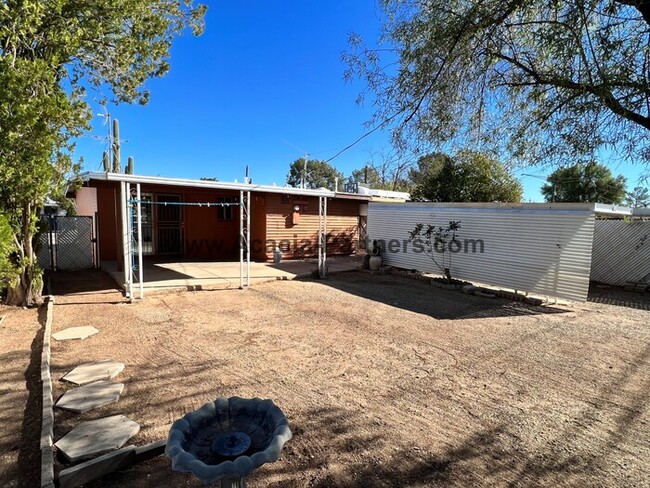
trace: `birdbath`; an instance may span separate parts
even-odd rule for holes
[[[174,422],[169,433],[165,454],[171,459],[173,471],[193,473],[204,485],[213,484],[222,488],[245,488],[245,477],[265,463],[276,461],[279,457],[283,446],[292,436],[288,423],[282,411],[271,400],[220,397]]]

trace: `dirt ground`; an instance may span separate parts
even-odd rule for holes
[[[41,421],[42,393],[40,378],[40,365],[42,345],[42,326],[44,317],[39,317],[38,309],[25,309],[0,306],[0,317],[5,317],[0,324],[0,426],[2,430],[0,437],[0,484],[3,488],[40,486],[40,453],[39,449]]]
[[[256,471],[247,481],[250,487],[529,486],[650,486],[650,300],[634,295],[626,307],[610,304],[627,302],[601,289],[597,302],[551,307],[533,307],[510,301],[468,296],[404,278],[352,272],[319,281],[283,281],[257,285],[251,289],[172,293],[150,296],[140,303],[127,304],[117,292],[105,289],[102,275],[86,278],[96,292],[56,296],[53,331],[80,325],[95,325],[101,333],[81,342],[52,342],[52,372],[57,397],[69,386],[57,380],[79,363],[108,358],[125,362],[126,368],[116,379],[127,384],[119,402],[79,416],[56,409],[55,438],[61,437],[80,421],[121,413],[142,424],[141,432],[131,440],[138,445],[166,438],[171,422],[218,396],[260,397],[273,399],[288,417],[295,437],[285,446],[281,460]],[[162,456],[96,482],[97,487],[157,487],[202,486],[191,476],[171,471],[169,460]],[[55,286],[55,294],[71,292]]]

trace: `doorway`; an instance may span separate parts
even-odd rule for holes
[[[183,255],[183,218],[182,195],[178,194],[157,194],[156,198],[158,205],[156,205],[157,219],[157,255]]]

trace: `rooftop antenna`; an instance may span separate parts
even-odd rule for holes
[[[102,126],[108,126],[108,136],[91,136],[95,139],[108,142],[108,148],[103,152],[101,165],[105,172],[113,172],[117,173],[121,172],[121,159],[120,148],[121,142],[129,142],[126,140],[121,140],[119,136],[119,123],[107,110],[105,103],[100,102],[101,112],[95,115],[103,119]],[[130,171],[133,171],[133,165],[131,165]],[[125,168],[126,172],[129,168]]]
[[[100,140],[109,143],[107,150],[103,151],[101,167],[102,167],[104,172],[110,172],[110,156],[111,146],[110,142],[111,140],[111,136],[110,127],[109,127],[107,136],[100,136],[92,135],[91,137],[97,140]],[[96,116],[103,119],[102,126],[106,126],[111,120],[111,116],[109,112],[108,112],[104,103],[101,103],[101,113],[97,113]]]
[[[300,188],[305,188],[306,184],[307,166],[307,162],[309,155],[305,150],[290,142],[284,139],[281,139],[284,143],[296,149],[304,154],[304,159],[303,168],[301,172],[300,181]]]
[[[305,188],[306,183],[307,167],[307,163],[309,154],[305,152],[303,169],[301,177],[301,188]]]

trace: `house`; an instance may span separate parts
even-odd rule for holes
[[[231,261],[240,259],[241,226],[246,224],[249,234],[251,261],[270,261],[279,252],[283,259],[318,257],[318,236],[324,222],[328,255],[350,255],[358,250],[360,210],[372,197],[360,194],[264,185],[109,173],[88,172],[80,175],[84,185],[75,192],[77,214],[95,217],[99,262],[116,262],[119,269],[124,263],[126,236],[129,228],[136,234],[140,228],[142,255],[159,259]],[[132,209],[131,217],[126,209],[128,205]],[[249,195],[250,202],[242,202],[242,197],[246,199]],[[139,226],[136,205],[140,210]],[[132,193],[126,198],[127,187]],[[128,222],[123,222],[123,215],[127,216]],[[240,218],[247,209],[248,215]]]

